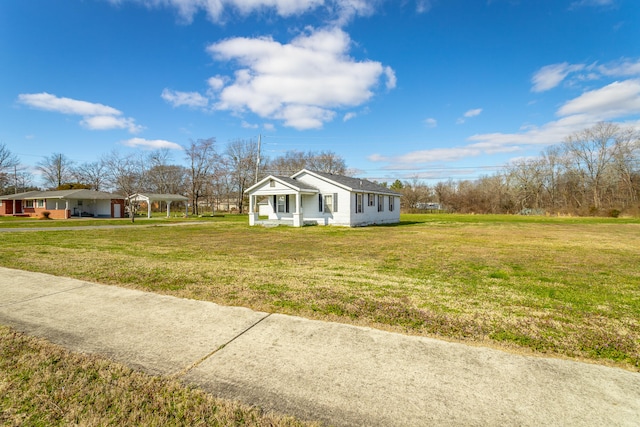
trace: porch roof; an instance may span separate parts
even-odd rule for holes
[[[149,193],[148,193],[137,193],[132,195],[128,198],[129,200],[150,202],[157,201],[171,202],[176,201],[189,201],[188,197],[182,195],[176,194]]]

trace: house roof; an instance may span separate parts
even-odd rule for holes
[[[85,189],[76,189],[74,190],[39,191],[33,191],[4,196],[3,195],[0,199],[7,200],[44,199],[48,199],[93,200],[100,200],[123,199],[121,195],[103,192]]]
[[[317,193],[319,190],[311,185],[298,181],[289,177],[281,176],[269,175],[257,183],[250,187],[245,190],[245,193],[249,193],[263,186],[267,182],[271,180],[277,181],[284,185],[293,189],[299,192],[306,192]]]
[[[357,192],[373,193],[400,196],[401,194],[376,183],[363,179],[334,174],[303,169],[292,176],[294,180],[299,176],[306,173],[316,177],[333,183],[350,191]]]
[[[176,194],[149,193],[137,193],[130,196],[129,195],[129,199],[133,199],[140,198],[144,200],[157,201],[189,201],[188,197],[182,195]]]

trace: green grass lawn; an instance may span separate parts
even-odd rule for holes
[[[300,422],[290,417],[269,413],[239,403],[216,398],[192,387],[187,387],[175,380],[147,375],[106,359],[95,356],[71,353],[56,345],[18,333],[6,327],[0,326],[0,425],[7,426],[180,426],[237,426],[292,427],[312,426],[317,424]]]
[[[400,225],[357,228],[324,227],[278,228],[249,227],[246,215],[204,219],[188,227],[137,227],[114,229],[1,233],[0,265],[72,277],[161,293],[307,317],[375,327],[409,334],[432,336],[502,348],[512,351],[586,359],[640,371],[640,220],[623,218],[564,218],[436,214],[432,215],[403,215]],[[55,221],[65,225],[74,221]]]

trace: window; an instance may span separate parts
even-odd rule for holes
[[[289,213],[289,195],[282,195],[278,196],[274,196],[275,199],[276,197],[276,212],[279,213]]]
[[[325,195],[324,198],[324,213],[332,213],[334,208],[333,195]]]
[[[270,184],[269,182],[270,187],[274,187],[276,186],[276,182],[274,180],[270,180]]]
[[[368,206],[375,206],[375,194],[371,193],[368,193]]]
[[[43,208],[45,207],[45,203],[44,203],[45,201],[41,199],[37,200],[37,207],[39,208]]]
[[[363,211],[363,194],[358,194],[360,193],[356,194],[356,203],[355,212],[358,213],[362,213]]]
[[[382,195],[378,195],[378,212],[380,212],[384,211],[384,196]]]
[[[394,209],[394,197],[392,196],[388,196],[389,198],[389,211],[393,211]]]
[[[34,201],[32,200],[25,200],[25,208],[33,208],[34,206]]]

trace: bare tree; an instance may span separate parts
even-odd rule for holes
[[[267,168],[270,173],[277,175],[283,175],[288,176],[304,168],[314,171],[343,175],[347,174],[347,170],[345,161],[342,157],[331,151],[322,151],[318,152],[312,151],[304,152],[293,150],[287,152],[283,155],[275,158],[269,162]]]
[[[202,197],[206,196],[206,192],[209,187],[208,183],[216,165],[219,161],[219,157],[215,149],[215,138],[201,139],[195,141],[191,141],[189,146],[185,148],[186,157],[189,162],[188,169],[189,176],[188,180],[189,186],[189,196],[192,201],[192,213],[197,215],[199,211],[199,202]]]
[[[4,192],[6,187],[9,187],[11,182],[14,182],[15,186],[15,192],[17,192],[16,174],[17,170],[16,169],[19,163],[19,158],[9,150],[3,142],[0,146],[0,191]]]
[[[277,175],[288,176],[293,174],[298,171],[307,167],[307,157],[305,153],[300,151],[292,150],[286,152],[282,155],[275,158],[270,161],[266,168],[270,174]]]
[[[61,153],[53,153],[53,154],[45,158],[37,164],[37,168],[41,173],[45,184],[50,188],[59,188],[62,184],[72,181],[74,176],[73,171],[73,166],[74,162]]]
[[[253,140],[239,140],[230,141],[225,150],[225,164],[232,178],[232,184],[236,194],[236,202],[239,212],[243,213],[244,190],[250,186],[254,181],[254,174],[257,157],[257,142]]]
[[[171,156],[168,150],[165,149],[152,152],[149,156],[147,160],[150,166],[148,172],[148,183],[150,191],[157,193],[174,194],[180,194],[185,192],[186,186],[187,171],[183,166],[177,165],[171,163]]]
[[[307,154],[307,167],[312,170],[322,172],[341,175],[345,174],[347,169],[345,161],[342,157],[331,151],[314,152],[310,151]]]
[[[601,206],[601,200],[605,178],[609,169],[613,166],[613,160],[618,154],[618,136],[621,131],[619,126],[612,123],[601,122],[588,129],[572,134],[565,139],[564,146],[574,163],[574,167],[581,173],[586,188],[590,191],[594,208],[598,210]]]
[[[88,185],[95,191],[103,191],[108,180],[107,173],[107,166],[104,161],[96,161],[92,162],[83,163],[76,168],[75,169],[74,173],[76,180],[80,183]]]
[[[132,222],[135,220],[136,206],[134,202],[128,199],[131,195],[138,193],[144,190],[146,185],[146,177],[145,162],[140,158],[133,155],[128,155],[124,156],[114,151],[102,159],[106,167],[108,179],[112,189],[124,195],[127,205],[128,212]]]

